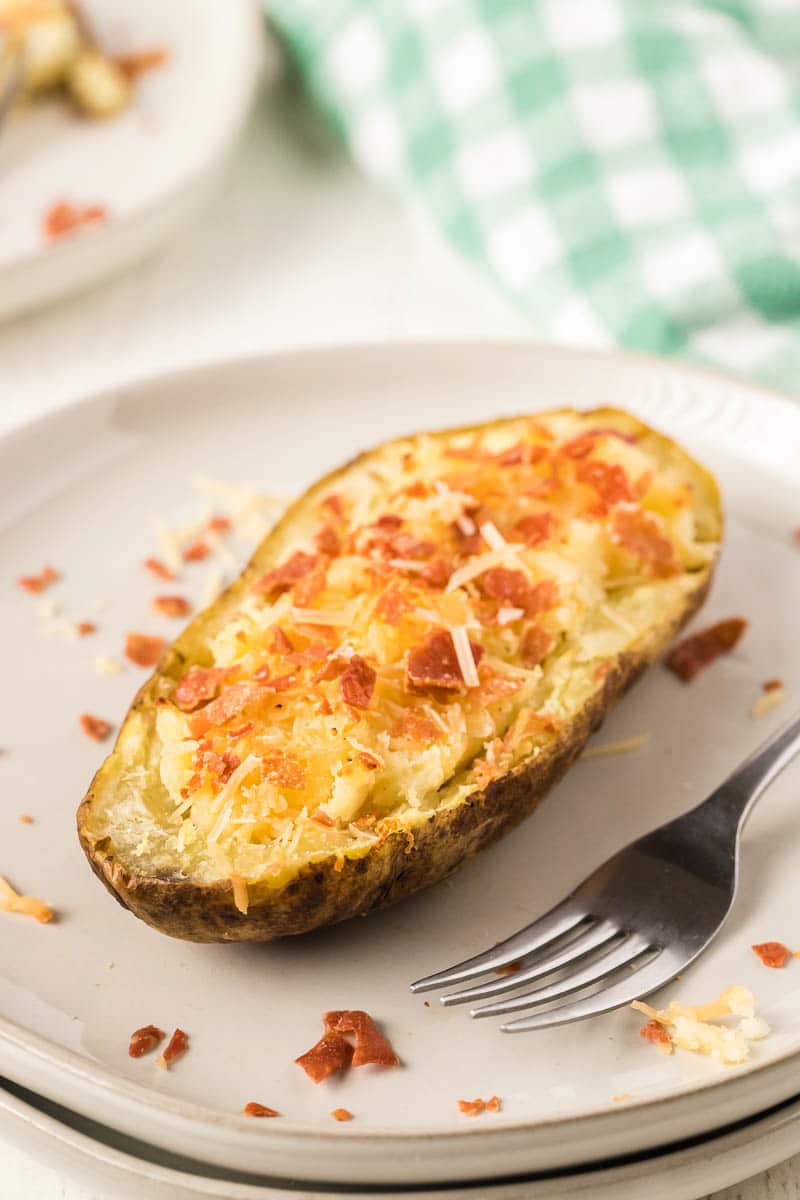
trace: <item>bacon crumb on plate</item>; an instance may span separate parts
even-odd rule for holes
[[[154,666],[159,660],[166,646],[166,641],[162,637],[146,635],[134,632],[129,632],[126,637],[124,653],[127,658],[136,665],[144,667]]]
[[[79,206],[65,200],[61,200],[54,203],[46,212],[43,219],[43,230],[45,238],[51,241],[57,240],[74,232],[84,226],[103,222],[108,215],[106,207],[96,204]]]
[[[151,1024],[135,1030],[130,1039],[128,1053],[131,1058],[139,1058],[151,1052],[162,1042],[166,1035],[164,1031]]]
[[[19,818],[20,822],[26,825],[30,825],[34,823],[34,819],[31,815],[27,814],[21,814]]]
[[[671,1041],[668,1034],[664,1028],[657,1020],[653,1019],[642,1026],[639,1032],[640,1037],[646,1040],[654,1042],[671,1048]]]
[[[242,1114],[246,1116],[260,1118],[271,1118],[281,1116],[280,1112],[258,1102],[251,1101],[246,1104],[242,1110]]]
[[[346,1122],[353,1119],[353,1114],[348,1110],[344,1108],[337,1108],[332,1110],[330,1115],[338,1122]]]
[[[501,1108],[501,1099],[494,1094],[490,1099],[485,1101],[481,1098],[477,1098],[473,1100],[457,1100],[459,1110],[464,1114],[470,1116],[476,1116],[481,1114],[485,1111],[494,1112],[499,1112]]]
[[[353,1056],[353,1048],[347,1040],[339,1034],[325,1033],[312,1048],[294,1060],[315,1083],[319,1083],[331,1074],[345,1069],[350,1066]]]
[[[144,74],[164,65],[170,59],[170,51],[164,47],[155,47],[153,48],[130,52],[117,56],[114,61],[119,68],[130,80],[135,81]]]
[[[97,627],[95,623],[88,621],[79,621],[75,627],[77,632],[80,637],[88,636],[96,632]]]
[[[178,595],[161,595],[154,597],[151,601],[151,606],[156,613],[171,618],[181,618],[191,613],[191,604],[185,597]]]
[[[742,617],[733,617],[721,621],[682,640],[669,653],[666,659],[666,666],[683,681],[688,683],[702,670],[722,655],[732,651],[746,630],[749,623]]]
[[[184,1055],[188,1049],[189,1045],[189,1039],[187,1034],[180,1028],[176,1028],[173,1033],[167,1045],[157,1061],[157,1065],[163,1069],[167,1069]]]
[[[84,733],[90,738],[96,741],[105,741],[111,733],[112,727],[111,723],[101,718],[92,715],[88,713],[82,713],[79,719],[80,726]]]
[[[786,945],[777,941],[769,941],[761,944],[754,944],[751,948],[765,967],[774,968],[783,968],[792,954]]]
[[[494,973],[498,975],[511,975],[517,973],[522,969],[522,962],[516,961],[507,964],[496,969]]]
[[[182,557],[185,562],[189,563],[203,561],[209,556],[210,550],[207,544],[201,540],[194,543],[184,549]]]
[[[149,557],[144,562],[144,567],[155,577],[163,581],[174,581],[176,577],[175,573],[168,568],[162,561],[154,557]]]
[[[60,573],[52,567],[48,565],[37,575],[20,577],[17,581],[20,587],[32,594],[39,594],[60,579]]]
[[[229,532],[231,528],[231,520],[228,516],[214,515],[208,519],[206,527],[209,532],[220,534]]]

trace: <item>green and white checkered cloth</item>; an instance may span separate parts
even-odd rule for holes
[[[800,0],[265,0],[270,18],[310,91],[366,170],[406,196],[449,240],[499,285],[531,320],[532,332],[559,341],[685,354],[800,391]]]

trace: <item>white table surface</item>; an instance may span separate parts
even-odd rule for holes
[[[462,264],[433,244],[393,203],[362,180],[312,123],[285,88],[263,95],[212,206],[152,261],[81,297],[0,327],[0,431],[70,400],[128,380],[199,362],[294,346],[406,338],[504,338],[531,335],[530,328]],[[0,1200],[111,1200],[27,1158],[11,1145],[0,1146]],[[717,1196],[713,1200],[797,1200],[800,1196],[800,1157]]]

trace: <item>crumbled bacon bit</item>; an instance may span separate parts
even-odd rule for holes
[[[652,569],[656,576],[665,577],[676,574],[678,568],[675,559],[672,543],[664,536],[658,523],[653,515],[636,508],[619,508],[614,511],[611,520],[610,532],[613,540]]]
[[[60,579],[60,573],[50,566],[45,566],[38,576],[26,576],[20,577],[17,581],[20,587],[32,594],[39,594]]]
[[[87,205],[79,207],[67,201],[63,200],[55,203],[48,209],[43,218],[43,228],[44,236],[49,240],[56,240],[72,233],[83,226],[104,221],[107,216],[107,209],[99,205]]]
[[[162,1068],[167,1069],[185,1054],[189,1046],[189,1039],[187,1034],[180,1028],[176,1028],[173,1033],[167,1045],[157,1061],[157,1065]]]
[[[272,627],[272,638],[270,648],[273,653],[280,654],[285,654],[290,653],[294,650],[294,646],[288,635],[281,627],[276,625]]]
[[[396,585],[393,584],[380,595],[375,607],[375,614],[383,621],[391,625],[397,625],[404,613],[411,611],[414,606]]]
[[[327,583],[327,571],[326,560],[322,560],[308,573],[296,582],[292,590],[293,604],[299,608],[310,608],[319,595],[324,591]]]
[[[640,1037],[646,1040],[663,1045],[671,1045],[669,1036],[661,1024],[656,1020],[651,1020],[644,1025],[639,1031]]]
[[[748,623],[745,619],[734,617],[719,622],[679,642],[671,651],[666,659],[666,666],[685,682],[690,682],[697,674],[720,656],[733,650],[746,630]]]
[[[430,488],[423,480],[416,480],[403,489],[404,494],[412,498],[426,498],[430,493]]]
[[[336,493],[327,495],[321,502],[321,507],[326,508],[337,518],[341,519],[344,514],[344,507],[342,497]]]
[[[470,1101],[461,1099],[457,1101],[458,1107],[461,1113],[470,1116],[476,1116],[482,1114],[485,1110],[486,1104],[480,1097]]]
[[[139,1058],[149,1053],[157,1047],[166,1036],[165,1032],[151,1024],[135,1030],[130,1037],[128,1053],[131,1058]]]
[[[208,544],[201,540],[192,544],[183,551],[182,557],[185,562],[197,562],[205,560],[208,556],[210,552]]]
[[[190,729],[193,737],[201,737],[212,727],[221,725],[251,704],[265,696],[265,689],[257,684],[242,682],[233,684],[224,690],[221,695],[191,716],[189,720]]]
[[[407,662],[407,686],[413,689],[433,688],[447,690],[463,690],[464,682],[450,631],[443,629],[435,629],[410,651]],[[479,664],[484,653],[483,647],[470,641],[470,645],[475,665]]]
[[[103,719],[92,715],[88,713],[82,713],[79,719],[81,728],[88,737],[96,741],[103,741],[107,739],[111,732],[113,726],[109,722]]]
[[[375,670],[359,655],[354,654],[348,661],[346,666],[340,677],[340,690],[345,702],[355,708],[364,709],[368,707],[374,691],[377,677]]]
[[[520,534],[528,547],[534,547],[547,540],[552,536],[554,521],[553,513],[547,511],[525,515],[514,525],[514,532]]]
[[[84,637],[92,634],[96,631],[97,627],[95,623],[87,621],[81,621],[76,624],[76,630],[79,636]]]
[[[373,770],[378,769],[381,765],[381,761],[368,751],[359,751],[357,756],[359,763],[369,770]]]
[[[490,1099],[486,1101],[486,1111],[498,1113],[501,1109],[501,1098],[494,1094]]]
[[[341,1010],[324,1013],[324,1020],[326,1032],[339,1035],[349,1034],[355,1037],[355,1048],[351,1064],[355,1067],[363,1065],[376,1065],[391,1067],[399,1065],[399,1059],[389,1041],[378,1029],[372,1017],[362,1010]]]
[[[519,651],[522,662],[526,667],[531,668],[539,665],[549,652],[554,643],[554,637],[540,626],[536,625],[530,625],[525,630],[520,642]]]
[[[495,969],[494,973],[498,975],[511,975],[519,972],[522,968],[522,963],[519,961],[515,961]]]
[[[318,808],[314,813],[311,814],[311,819],[323,827],[331,828],[335,827],[335,823],[329,814]]]
[[[340,553],[341,543],[339,536],[331,524],[325,524],[316,534],[314,539],[317,549],[323,554],[334,557]]]
[[[242,1114],[246,1116],[260,1118],[272,1118],[280,1116],[280,1112],[258,1102],[251,1101],[246,1104],[242,1110]]]
[[[155,557],[149,557],[144,562],[144,568],[157,578],[164,581],[174,581],[176,576],[165,564]]]
[[[756,944],[751,947],[764,966],[771,968],[783,968],[792,954],[785,944],[777,941],[769,941],[761,944]]]
[[[594,489],[600,498],[602,512],[606,511],[608,507],[624,502],[632,502],[635,498],[626,473],[618,464],[610,464],[595,460],[579,462],[575,470],[576,480]]]
[[[163,46],[149,49],[131,52],[116,57],[115,61],[120,70],[132,81],[137,80],[140,76],[164,65],[170,59],[170,52]]]
[[[126,637],[124,653],[129,660],[135,664],[144,667],[154,666],[160,659],[167,643],[162,637],[144,635],[139,633],[129,632]]]
[[[345,1122],[353,1119],[353,1115],[349,1110],[340,1107],[331,1111],[330,1115],[338,1122]]]
[[[764,693],[768,693],[781,690],[784,686],[782,680],[775,678],[766,680],[762,684],[762,689]]]
[[[154,597],[151,601],[151,606],[156,613],[171,618],[181,618],[191,613],[191,604],[186,598],[179,595],[162,595]]]
[[[231,668],[203,668],[193,665],[182,677],[178,683],[172,698],[177,707],[186,712],[190,711],[203,701],[212,700],[225,679],[231,675]]]
[[[484,594],[503,603],[522,609],[529,615],[546,610],[554,605],[558,598],[558,591],[554,581],[547,579],[532,586],[522,571],[503,567],[494,567],[486,571],[480,576],[479,584]]]
[[[248,721],[243,725],[235,729],[229,730],[227,735],[229,740],[233,741],[238,740],[250,733],[255,727],[253,721]]]
[[[353,1047],[344,1037],[337,1033],[326,1032],[311,1049],[295,1059],[295,1063],[300,1066],[315,1083],[319,1083],[331,1074],[349,1067],[353,1058]]]
[[[419,572],[419,577],[426,583],[432,587],[437,588],[443,588],[448,581],[452,572],[452,566],[448,561],[441,557],[437,557],[426,564],[424,568]]]
[[[21,814],[19,818],[20,822],[26,825],[30,825],[34,823],[34,820],[32,816],[28,814]]]
[[[203,749],[199,748],[194,757],[194,763],[199,769],[203,769],[214,775],[220,784],[226,783],[240,763],[240,759],[230,751],[226,750],[221,755],[210,749]]]
[[[231,520],[229,517],[220,515],[213,515],[208,519],[206,527],[210,533],[223,534],[229,532],[231,528]]]
[[[306,781],[306,774],[300,762],[289,752],[278,750],[274,750],[265,754],[262,759],[262,770],[264,778],[277,786],[296,790],[305,787]]]

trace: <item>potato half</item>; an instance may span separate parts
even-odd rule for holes
[[[134,701],[111,754],[100,769],[77,813],[80,841],[96,874],[132,913],[166,934],[195,941],[260,940],[301,933],[377,909],[438,881],[528,815],[577,756],[614,701],[662,651],[707,595],[720,543],[723,520],[716,481],[674,443],[620,410],[563,410],[400,439],[373,449],[314,485],[288,509],[233,585],[181,633]]]

